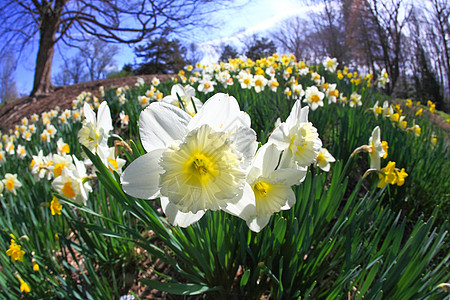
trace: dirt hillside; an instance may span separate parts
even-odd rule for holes
[[[36,98],[24,97],[19,99],[6,102],[4,105],[0,106],[0,130],[4,133],[15,125],[20,123],[20,120],[24,117],[29,117],[35,113],[39,115],[43,112],[48,111],[58,106],[63,110],[71,108],[71,103],[78,95],[84,91],[93,93],[95,95],[99,95],[99,86],[104,86],[105,90],[112,87],[116,88],[117,87],[128,85],[131,87],[136,83],[138,77],[142,77],[148,83],[153,77],[157,77],[162,81],[166,80],[172,77],[174,75],[140,75],[121,78],[106,79],[66,86],[57,87],[54,92],[46,96]]]

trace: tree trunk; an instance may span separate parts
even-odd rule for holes
[[[50,92],[54,89],[51,80],[51,71],[55,45],[56,41],[56,34],[59,24],[60,12],[50,11],[52,10],[43,8],[43,13],[40,14],[41,19],[40,26],[40,34],[39,47],[36,62],[34,81],[33,88],[30,97],[51,93]]]

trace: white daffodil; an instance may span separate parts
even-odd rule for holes
[[[378,125],[377,127],[375,127],[370,138],[369,139],[369,145],[370,164],[370,168],[380,170],[380,158],[382,158],[386,153],[385,149],[383,147],[382,142],[380,136],[380,129]]]
[[[336,69],[339,63],[338,63],[336,58],[331,58],[327,57],[323,62],[323,64],[326,70],[333,73],[336,72]]]
[[[317,166],[324,171],[327,172],[330,170],[330,163],[336,161],[334,157],[330,154],[326,148],[321,148],[317,157],[315,164]]]
[[[64,155],[54,154],[53,157],[53,164],[52,168],[53,170],[53,174],[55,178],[59,176],[61,176],[63,169],[66,168],[70,171],[76,170],[75,169],[75,165],[73,164],[73,160],[71,156],[69,155]]]
[[[70,153],[70,146],[61,139],[63,138],[59,138],[57,142],[57,153],[60,155],[66,155]]]
[[[252,86],[253,79],[253,75],[243,70],[239,72],[238,76],[238,80],[242,89],[250,89]]]
[[[209,79],[208,76],[199,81],[198,91],[207,94],[214,91],[214,86],[216,83],[216,82]]]
[[[25,158],[27,153],[25,147],[21,145],[18,145],[16,151],[17,155],[20,159],[24,159]]]
[[[78,133],[78,137],[80,142],[91,151],[95,153],[100,152],[106,152],[108,147],[107,146],[107,140],[109,136],[109,132],[113,129],[111,116],[109,108],[105,100],[99,107],[98,111],[96,116],[94,112],[91,108],[89,104],[85,103],[84,106],[84,111],[85,119],[83,122],[83,126]]]
[[[337,101],[337,97],[339,96],[339,92],[338,89],[336,89],[337,84],[329,84],[327,91],[326,89],[326,94],[328,98],[329,103],[336,103]]]
[[[263,75],[255,75],[252,80],[252,85],[255,89],[256,93],[258,93],[264,90],[265,86],[267,85],[268,81]]]
[[[269,138],[268,143],[274,143],[280,150],[284,150],[280,164],[280,166],[285,168],[294,167],[305,170],[307,166],[315,162],[322,144],[316,129],[308,120],[309,107],[301,108],[300,100],[297,100],[293,107],[289,116],[281,125],[276,128]]]
[[[86,169],[83,163],[74,156],[73,157],[75,168],[74,170],[70,170],[64,166],[61,175],[54,179],[52,183],[52,187],[61,195],[73,201],[78,204],[85,204],[88,198],[88,194],[92,189],[89,183],[86,179],[87,178]]]
[[[43,155],[43,151],[41,149],[38,154],[39,155],[34,155],[32,156],[32,160],[30,164],[31,173],[34,175],[35,180],[37,180],[41,179],[45,177],[49,180],[52,178],[53,174],[53,154],[51,153],[48,155],[44,157]]]
[[[229,203],[236,203],[242,198],[244,191],[246,171],[251,162],[257,146],[255,133],[250,127],[250,117],[240,110],[236,99],[225,94],[216,94],[207,101],[194,117],[172,105],[165,103],[153,103],[141,113],[139,121],[140,135],[144,149],[148,152],[131,163],[121,176],[121,181],[124,191],[134,197],[145,199],[161,198],[163,210],[174,225],[185,227],[197,221],[207,209],[217,210],[223,208]]]
[[[0,165],[2,165],[6,160],[5,155],[5,151],[1,150],[0,151]]]
[[[296,203],[296,197],[291,186],[297,183],[304,178],[306,172],[296,169],[288,168],[276,169],[280,158],[281,151],[273,144],[264,144],[258,151],[252,163],[246,180],[247,182],[246,189],[252,191],[252,193],[244,193],[242,200],[235,204],[229,204],[225,210],[231,213],[240,212],[240,217],[244,219],[251,230],[257,232],[261,231],[268,223],[272,214],[284,210],[290,209]],[[249,206],[247,203],[253,203]]]
[[[310,106],[312,111],[316,110],[319,106],[323,106],[323,99],[325,95],[322,91],[321,93],[316,86],[311,86],[306,89],[305,94],[305,99],[302,101],[305,102]]]
[[[2,181],[5,187],[5,189],[6,191],[15,195],[17,195],[16,189],[22,187],[22,183],[17,179],[17,174],[14,174],[6,173],[4,178]]]
[[[361,99],[361,95],[355,92],[353,92],[350,96],[349,105],[350,107],[361,106],[362,104]]]
[[[195,97],[195,89],[189,85],[186,85],[184,88],[181,84],[177,84],[172,87],[171,91],[171,95],[166,96],[161,100],[164,102],[169,103],[178,107],[185,110],[189,115],[194,116],[197,111],[202,107],[203,103],[199,99]],[[181,104],[180,102],[181,99]],[[195,104],[195,109],[194,107]]]
[[[102,159],[104,163],[108,168],[111,172],[116,172],[120,175],[122,173],[122,169],[126,162],[127,161],[123,159],[115,156],[115,147],[110,147],[106,157]]]

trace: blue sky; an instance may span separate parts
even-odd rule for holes
[[[204,64],[217,59],[217,55],[213,50],[212,45],[217,45],[222,42],[226,43],[235,44],[241,35],[250,35],[254,33],[263,32],[272,27],[279,21],[292,15],[304,13],[307,8],[298,0],[255,0],[248,2],[244,0],[240,0],[235,3],[247,3],[238,9],[230,9],[211,16],[211,18],[216,18],[222,26],[216,29],[206,29],[195,35],[192,42],[198,43],[205,52]],[[16,79],[18,90],[20,94],[28,94],[31,90],[33,83],[34,69],[37,51],[37,37],[32,45],[31,45],[26,53],[22,53],[16,72]],[[135,57],[132,47],[125,45],[120,47],[120,54],[116,56],[116,65],[117,69],[121,69],[125,63],[134,63]],[[59,70],[61,55],[57,49],[55,53],[52,71],[55,75]],[[63,49],[64,54],[71,50]]]

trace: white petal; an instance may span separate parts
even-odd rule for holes
[[[249,120],[246,114],[240,111],[239,105],[234,97],[221,93],[216,94],[206,101],[196,115],[192,119],[188,126],[189,130],[200,127],[205,124],[208,125],[216,131],[222,131],[229,132],[240,126],[249,127],[248,121]]]
[[[286,123],[289,131],[292,127],[298,126],[296,125],[300,123],[304,123],[308,122],[308,117],[309,109],[308,105],[303,108],[301,108],[301,104],[300,100],[297,100],[292,109],[290,114],[286,120]]]
[[[273,171],[270,175],[270,179],[271,179],[275,182],[282,182],[287,185],[289,186],[294,185],[304,180],[305,177],[307,172],[307,168],[305,167],[300,167],[296,168],[284,168]]]
[[[279,150],[283,150],[288,148],[290,145],[290,138],[288,137],[289,131],[286,123],[281,123],[272,133],[269,138],[268,143],[272,143],[276,145]]]
[[[190,212],[186,213],[180,211],[175,204],[171,203],[167,197],[160,197],[162,208],[168,219],[171,224],[175,226],[179,226],[185,228],[198,221],[205,213],[205,211],[201,210],[194,214]]]
[[[143,147],[148,152],[157,149],[166,148],[172,144],[176,140],[182,140],[186,133],[187,132],[186,127],[191,117],[187,113],[175,106],[166,103],[158,102],[153,102],[146,109],[142,111],[139,119],[140,135]]]
[[[256,215],[255,198],[254,193],[250,185],[247,182],[244,187],[243,192],[241,198],[237,202],[233,203],[228,203],[226,207],[221,209],[224,211],[235,216],[237,216],[245,220],[250,220],[252,216]]]
[[[296,202],[296,196],[292,189],[291,190],[288,194],[287,198],[288,198],[285,205],[281,207],[281,210],[289,210]]]
[[[96,121],[95,113],[94,113],[89,104],[85,102],[83,108],[85,118],[88,123],[95,123]]]
[[[159,165],[159,161],[164,150],[165,149],[159,149],[150,152],[138,158],[127,167],[121,176],[121,182],[123,190],[128,194],[134,197],[144,199],[153,199],[159,197],[160,193],[159,181],[160,175],[163,171],[162,167]]]
[[[108,133],[112,130],[113,130],[112,121],[110,110],[108,106],[106,101],[103,101],[100,105],[98,110],[97,117],[97,126],[103,128],[107,134]]]
[[[260,232],[268,223],[269,222],[272,215],[258,215],[251,219],[252,220],[247,221],[247,225],[250,229],[251,230],[255,232]]]
[[[271,173],[274,171],[278,164],[280,157],[281,151],[277,149],[276,144],[265,144],[260,148],[256,154],[253,164],[255,166],[262,170],[262,176],[268,178],[269,178]]]
[[[243,163],[242,168],[246,169],[250,164],[255,154],[256,150],[258,146],[258,142],[256,140],[256,134],[254,130],[250,128],[246,127],[239,127],[235,132],[229,135],[229,139],[234,142],[236,148],[239,152],[243,154],[244,158],[244,162]]]

